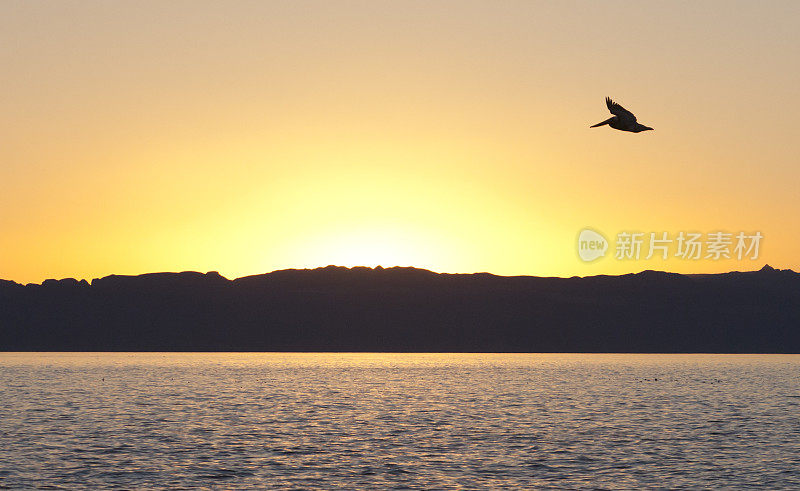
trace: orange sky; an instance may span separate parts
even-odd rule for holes
[[[800,113],[800,2],[682,2],[364,1],[206,2],[0,2],[0,52],[4,89],[0,95],[0,277],[22,282],[65,277],[85,278],[156,271],[217,270],[229,278],[279,269],[340,265],[410,265],[439,271],[560,276],[624,273],[646,269],[699,272],[758,269],[764,264],[800,270],[798,117]],[[586,264],[576,254],[576,235],[587,225],[612,240],[618,232],[762,232],[761,255],[756,261],[617,260],[609,256]],[[637,134],[587,126],[608,118],[604,96],[613,97],[656,131]]]

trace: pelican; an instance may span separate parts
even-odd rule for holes
[[[636,133],[648,130],[653,130],[653,128],[638,123],[634,114],[627,110],[617,103],[606,97],[606,104],[609,110],[614,116],[604,121],[591,126],[591,128],[598,127],[607,124],[611,127],[618,130],[632,132]]]

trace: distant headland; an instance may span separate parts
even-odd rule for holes
[[[309,270],[286,270],[229,280],[214,272],[153,273],[134,276],[113,275],[89,281],[65,279],[25,285],[0,279],[0,351],[367,351],[452,352],[625,352],[800,353],[800,274],[790,270],[779,270],[766,266],[758,271],[695,275],[650,271],[627,275],[562,278],[522,276],[507,277],[488,274],[443,274],[415,268],[326,267]]]

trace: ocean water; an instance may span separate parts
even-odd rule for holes
[[[441,489],[602,488],[800,488],[800,355],[466,354],[219,353],[0,353],[0,486],[10,488],[127,488]]]

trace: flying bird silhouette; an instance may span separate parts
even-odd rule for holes
[[[648,130],[653,130],[653,128],[638,123],[634,114],[627,110],[617,103],[606,97],[606,104],[609,110],[614,116],[604,121],[591,126],[591,128],[598,127],[607,124],[611,127],[618,130],[632,132],[636,133]]]

